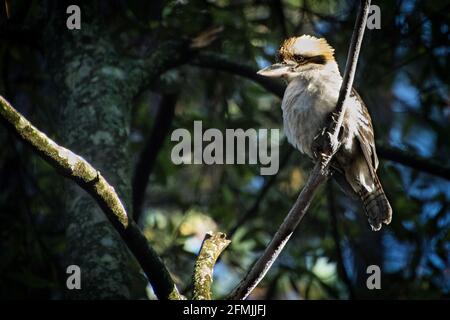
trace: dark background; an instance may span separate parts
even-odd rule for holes
[[[0,1],[0,94],[48,136],[90,161],[115,187],[129,211],[139,223],[153,248],[161,255],[181,290],[189,296],[193,264],[206,230],[226,231],[232,241],[214,270],[214,297],[221,298],[227,295],[266,246],[302,188],[312,164],[282,139],[280,143],[280,170],[277,176],[259,176],[259,165],[174,165],[170,160],[171,147],[170,134],[176,128],[193,129],[193,120],[203,120],[203,128],[282,128],[279,93],[282,84],[259,86],[255,71],[275,61],[278,47],[284,38],[305,33],[326,38],[336,50],[336,57],[342,73],[359,1],[255,0],[181,1],[91,1],[79,4],[81,11],[81,30],[68,31],[66,25],[68,1],[9,1],[9,20],[6,15],[4,1]],[[449,140],[449,1],[380,0],[371,2],[381,8],[381,30],[366,30],[354,85],[364,99],[372,115],[380,160],[379,175],[394,211],[393,223],[376,233],[371,232],[360,205],[351,201],[331,181],[320,192],[281,256],[252,295],[253,299],[336,299],[361,298],[410,299],[449,298],[450,287]],[[70,295],[79,298],[155,298],[135,262],[91,198],[62,177],[0,125],[0,298],[64,299],[67,265],[82,265],[84,290]],[[382,290],[366,289],[366,268],[373,263],[382,267]],[[224,28],[216,40],[193,52],[186,44],[216,27]]]

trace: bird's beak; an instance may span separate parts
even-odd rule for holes
[[[292,67],[294,66],[287,64],[277,63],[272,65],[258,71],[257,74],[268,77],[281,77],[291,72],[292,72]]]

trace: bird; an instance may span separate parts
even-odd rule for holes
[[[334,48],[323,38],[319,38],[309,35],[288,38],[281,45],[278,51],[278,62],[256,72],[261,76],[284,79],[287,84],[282,101],[283,126],[285,135],[290,144],[314,161],[320,161],[318,146],[319,138],[323,135],[336,107],[342,80],[338,65],[334,57]],[[364,102],[354,88],[345,102],[346,108],[340,138],[341,144],[330,164],[332,176],[344,192],[352,198],[360,200],[367,216],[370,225],[373,231],[379,231],[383,224],[388,225],[392,218],[392,209],[376,172],[379,162],[376,151],[374,133],[371,117]]]

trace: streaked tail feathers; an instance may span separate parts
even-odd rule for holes
[[[378,178],[375,173],[374,178],[374,182],[375,188],[370,192],[362,186],[358,193],[363,204],[364,209],[368,218],[369,223],[371,226],[373,231],[377,231],[381,229],[383,223],[387,225],[391,222],[392,218],[392,209],[382,187],[380,182]]]

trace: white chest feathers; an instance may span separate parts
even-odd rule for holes
[[[285,92],[282,104],[284,131],[289,142],[300,151],[312,158],[313,154],[311,147],[314,140],[319,131],[326,125],[326,121],[329,114],[335,108],[338,97],[342,79],[338,72],[332,72],[324,70],[312,70],[292,80],[289,84]],[[355,103],[354,99],[347,99],[348,103]],[[346,118],[353,115],[346,113]],[[351,107],[347,110],[357,110]]]

